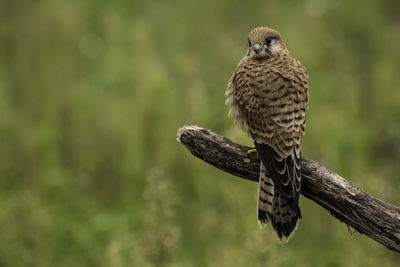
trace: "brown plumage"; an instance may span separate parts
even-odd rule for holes
[[[266,27],[258,27],[251,31],[248,36],[249,45],[245,57],[241,60],[230,81],[226,90],[227,102],[230,106],[230,113],[243,130],[254,139],[255,148],[261,160],[259,189],[258,212],[258,220],[260,224],[264,224],[271,220],[272,226],[281,241],[284,237],[287,241],[297,228],[298,220],[301,216],[299,205],[299,197],[301,186],[301,143],[305,128],[305,114],[308,104],[308,77],[304,68],[298,61],[291,56],[278,32]]]

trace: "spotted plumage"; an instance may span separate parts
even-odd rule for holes
[[[301,188],[301,144],[305,129],[305,114],[308,104],[308,77],[304,68],[299,62],[291,56],[278,32],[266,27],[258,27],[250,32],[248,38],[249,45],[245,56],[239,63],[228,85],[226,92],[227,102],[230,106],[230,112],[234,117],[236,123],[250,136],[254,139],[255,148],[261,160],[260,172],[258,208],[258,220],[260,224],[264,224],[271,220],[272,227],[276,232],[280,240],[284,239],[288,240],[297,228],[298,220],[301,216],[299,205],[299,196]]]

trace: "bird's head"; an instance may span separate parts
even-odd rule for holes
[[[257,27],[250,32],[248,36],[248,44],[247,57],[256,59],[260,59],[273,57],[278,55],[286,49],[284,42],[280,35],[277,31],[267,27]]]

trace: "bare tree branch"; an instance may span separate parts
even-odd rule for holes
[[[302,194],[326,209],[336,218],[357,230],[357,231],[370,237],[388,248],[400,253],[400,208],[386,203],[367,194],[340,176],[316,161],[306,158],[302,158]],[[209,130],[195,126],[183,126],[178,131],[177,140],[181,143],[195,156],[222,170],[242,178],[258,182],[259,176],[259,160],[256,153],[250,155],[246,154],[249,148],[232,142],[232,141]]]

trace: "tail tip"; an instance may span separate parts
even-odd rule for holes
[[[299,210],[296,215],[291,218],[291,220],[285,223],[279,222],[274,221],[276,220],[271,220],[273,227],[274,230],[278,236],[279,241],[285,240],[287,243],[294,234],[297,229],[299,221],[300,217],[301,219],[301,214]]]
[[[267,213],[269,212],[263,211],[265,210],[258,209],[258,223],[260,227],[261,228],[265,228],[267,224],[269,221],[268,217],[271,215]]]

